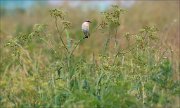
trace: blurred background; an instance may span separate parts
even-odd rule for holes
[[[67,15],[66,19],[72,23],[72,28],[69,30],[71,38],[77,40],[82,36],[81,27],[82,22],[88,19],[93,21],[91,27],[94,28],[101,22],[101,12],[107,10],[111,5],[116,4],[122,8],[128,10],[125,14],[121,16],[120,20],[121,24],[118,31],[118,40],[122,42],[120,43],[122,48],[125,42],[121,40],[123,34],[127,32],[133,33],[137,33],[139,29],[147,25],[155,25],[159,30],[158,35],[162,43],[168,47],[171,47],[174,52],[174,57],[177,58],[179,57],[179,47],[180,43],[179,36],[179,1],[173,0],[158,1],[144,0],[138,1],[140,0],[133,0],[125,1],[121,0],[117,1],[113,1],[109,0],[105,1],[91,1],[79,0],[75,1],[69,0],[11,0],[0,0],[0,35],[1,45],[8,40],[22,32],[30,33],[32,30],[34,24],[48,24],[48,34],[57,34],[53,20],[50,15],[49,10],[54,8],[63,9]],[[100,31],[96,31],[98,32],[93,33],[91,38],[86,42],[89,45],[80,46],[79,54],[84,53],[92,52],[97,52],[101,47],[104,40],[105,35]]]
[[[99,103],[103,105],[112,101],[109,105],[130,104],[134,105],[139,103],[149,107],[168,108],[175,107],[179,108],[179,81],[180,57],[179,59],[180,36],[179,32],[180,28],[180,0],[121,0],[90,1],[82,0],[0,0],[0,106],[9,107],[33,107],[49,107],[54,105],[56,107],[60,104],[67,104],[69,103],[73,105],[87,103],[92,106],[95,102],[99,108]],[[68,47],[72,52],[72,46],[76,44],[83,36],[81,29],[81,24],[86,20],[91,20],[90,30],[91,34],[90,38],[83,40],[74,51],[72,59],[65,53],[56,28],[55,19],[50,16],[50,9],[62,9],[65,14],[64,20],[71,22],[71,27],[62,34],[63,40]],[[106,29],[101,30],[100,28],[96,29],[102,21],[102,12],[107,11],[114,3],[127,11],[119,17],[120,25],[117,31],[117,38]],[[140,29],[148,25],[152,25],[158,28],[158,41],[153,42],[152,47],[146,46],[147,51],[140,47],[140,41],[134,45],[133,43],[140,38],[142,40],[141,36],[130,35],[130,42],[125,35],[127,32],[131,34],[138,34]],[[135,50],[128,53],[116,55],[123,49],[128,50],[129,43]],[[102,54],[104,46],[107,46],[107,52],[109,55],[105,58]],[[45,31],[41,30],[42,26],[37,26],[37,24],[47,25]],[[58,19],[58,26],[62,29],[62,23]],[[90,92],[85,91],[84,87],[91,88]],[[111,38],[110,43],[106,45],[109,37]],[[34,25],[36,25],[36,29],[33,29]],[[73,87],[73,89],[68,87],[69,85]],[[119,45],[116,46],[116,40]],[[173,74],[173,80],[170,79]],[[117,63],[113,62],[117,59]],[[85,86],[89,84],[91,86]]]

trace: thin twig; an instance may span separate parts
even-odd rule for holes
[[[80,43],[81,41],[85,39],[86,38],[83,38],[79,40],[70,53],[70,56],[68,57],[71,57],[76,48]]]

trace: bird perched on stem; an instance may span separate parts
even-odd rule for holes
[[[89,30],[89,26],[91,22],[92,21],[86,20],[88,21],[83,22],[82,26],[82,30],[84,34],[85,38],[84,36],[84,39],[89,37],[90,35]]]

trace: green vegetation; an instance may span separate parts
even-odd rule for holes
[[[125,32],[121,35],[122,40],[119,41],[118,36],[118,30],[121,25],[121,19],[124,14],[129,13],[125,10],[120,8],[116,5],[113,5],[110,9],[98,14],[101,16],[100,21],[94,20],[92,24],[91,33],[91,37],[87,39],[83,39],[80,32],[76,31],[77,29],[73,28],[73,23],[68,20],[68,13],[60,9],[51,9],[49,12],[54,29],[52,33],[50,29],[47,28],[52,25],[44,24],[35,24],[32,29],[28,29],[23,32],[15,32],[16,35],[2,44],[0,67],[0,107],[5,107],[40,108],[58,107],[83,108],[122,108],[161,107],[178,107],[178,102],[180,91],[180,86],[179,81],[173,77],[177,67],[174,68],[173,59],[173,51],[162,44],[159,36],[158,35],[159,30],[155,26],[147,25],[135,33]],[[92,45],[86,41],[99,34],[103,35],[103,37],[101,45],[97,46],[100,50],[96,53],[90,49],[88,54],[78,52],[80,48],[78,47]],[[79,37],[71,36],[73,32],[78,33]],[[125,42],[122,48],[121,41]],[[20,27],[16,29],[19,31]]]

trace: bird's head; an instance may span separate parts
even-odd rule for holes
[[[92,22],[89,20],[84,21],[90,23]]]

